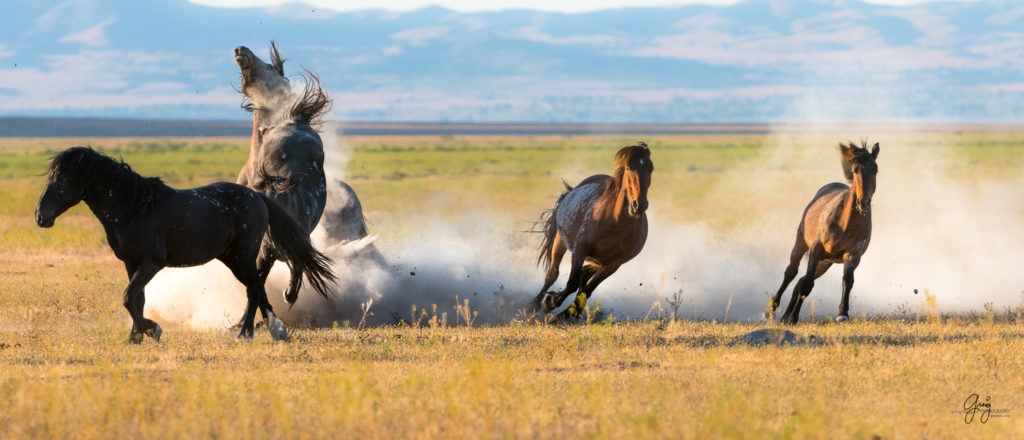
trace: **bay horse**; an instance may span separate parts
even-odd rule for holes
[[[805,209],[796,233],[796,240],[779,291],[771,298],[765,319],[773,319],[784,291],[798,273],[798,268],[804,254],[808,254],[806,274],[797,282],[789,305],[781,320],[788,324],[797,324],[802,304],[813,288],[815,280],[824,274],[833,264],[842,263],[844,268],[841,300],[836,321],[841,322],[849,319],[849,295],[854,283],[854,272],[869,245],[872,227],[870,203],[876,187],[876,177],[878,170],[876,162],[880,149],[879,144],[875,143],[869,152],[865,141],[860,148],[851,143],[839,145],[842,168],[849,185],[837,182],[825,185],[818,191]]]
[[[576,294],[574,302],[558,316],[560,320],[576,319],[580,317],[588,299],[602,281],[611,275],[624,263],[638,255],[645,243],[648,233],[646,211],[648,207],[647,195],[654,167],[647,144],[640,142],[636,145],[621,148],[614,157],[616,167],[614,176],[596,175],[586,178],[574,188],[563,182],[567,190],[561,194],[554,208],[545,211],[541,218],[544,236],[538,257],[538,265],[546,265],[546,274],[543,286],[534,300],[534,307],[547,313],[561,306],[569,295]],[[567,249],[572,252],[570,274],[564,290],[558,293],[547,291],[558,278],[560,263]]]
[[[317,225],[325,208],[327,193],[324,166],[323,142],[315,128],[330,105],[330,100],[321,87],[316,75],[306,69],[307,81],[301,95],[296,96],[284,74],[284,62],[275,43],[271,41],[271,63],[265,63],[244,46],[237,47],[234,52],[236,62],[241,72],[241,91],[251,102],[244,107],[254,115],[249,156],[235,183],[252,188],[279,203],[298,223],[307,236]],[[264,283],[274,262],[280,260],[287,263],[291,270],[290,286],[283,294],[286,304],[294,304],[302,284],[301,265],[292,264],[285,253],[279,250],[269,241],[265,241],[257,265]]]
[[[277,251],[285,255],[318,292],[326,297],[329,283],[335,281],[329,265],[332,261],[313,247],[307,234],[295,220],[269,197],[237,184],[224,182],[183,190],[169,187],[156,177],[143,177],[133,171],[129,165],[85,147],[72,147],[54,156],[46,171],[47,185],[40,198],[35,215],[37,225],[44,228],[52,227],[57,217],[83,200],[103,226],[110,247],[125,266],[130,281],[123,294],[123,304],[134,320],[129,340],[138,344],[146,335],[158,341],[163,331],[158,324],[144,317],[145,287],[155,274],[165,267],[184,267],[201,265],[216,258],[228,267],[236,278],[246,286],[248,300],[239,337],[252,339],[256,307],[266,310],[263,315],[274,339],[286,339],[287,335],[268,303],[263,282],[267,275],[258,271],[257,260],[265,234]]]

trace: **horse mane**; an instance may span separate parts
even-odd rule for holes
[[[290,110],[290,114],[292,118],[297,119],[312,126],[322,126],[323,116],[329,109],[331,104],[331,100],[322,89],[319,79],[310,69],[303,68],[306,81],[302,94],[295,102]]]
[[[159,177],[144,177],[132,170],[130,166],[121,159],[114,159],[85,146],[76,146],[54,155],[46,170],[47,183],[52,183],[58,178],[66,176],[83,187],[98,186],[110,187],[112,192],[118,194],[119,199],[128,203],[126,214],[130,216],[152,202],[154,192],[167,187]]]
[[[840,151],[841,163],[844,175],[848,182],[853,182],[853,164],[862,161],[866,158],[873,160],[869,151],[866,140],[862,140],[862,144],[859,148],[851,140],[845,144],[840,142],[837,149]]]

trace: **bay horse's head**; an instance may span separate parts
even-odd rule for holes
[[[35,214],[37,225],[44,228],[53,227],[56,218],[75,205],[83,199],[87,177],[93,157],[99,154],[88,147],[72,147],[54,156],[46,171],[47,181],[47,186],[40,197]]]
[[[857,147],[853,142],[847,144],[839,143],[842,166],[846,178],[851,184],[855,200],[855,206],[859,213],[866,214],[870,209],[870,202],[876,187],[876,176],[878,172],[876,160],[880,150],[879,144],[875,143],[869,152],[866,142],[862,142],[862,147]]]
[[[616,216],[624,210],[622,204],[627,204],[628,212],[631,217],[636,217],[644,214],[648,207],[647,193],[651,182],[651,176],[654,169],[653,163],[650,158],[650,151],[647,145],[639,141],[637,145],[625,147],[619,150],[615,156],[615,163],[617,167],[614,181],[620,185],[619,195],[616,202],[615,210]]]

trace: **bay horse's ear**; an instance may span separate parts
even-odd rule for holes
[[[844,158],[848,152],[849,148],[845,143],[840,142],[838,146],[840,151],[843,156]],[[853,143],[849,144],[852,145],[852,144]]]
[[[872,148],[871,153],[871,155],[873,159],[877,159],[880,149],[879,143],[876,142]]]

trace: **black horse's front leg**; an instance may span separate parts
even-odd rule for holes
[[[138,264],[126,263],[126,267],[132,275],[129,283],[124,292],[123,299],[123,304],[132,317],[133,325],[130,335],[129,341],[133,343],[140,343],[145,336],[149,336],[158,341],[162,333],[161,327],[155,322],[144,317],[143,312],[145,301],[145,287],[163,266],[152,262],[143,262]]]

